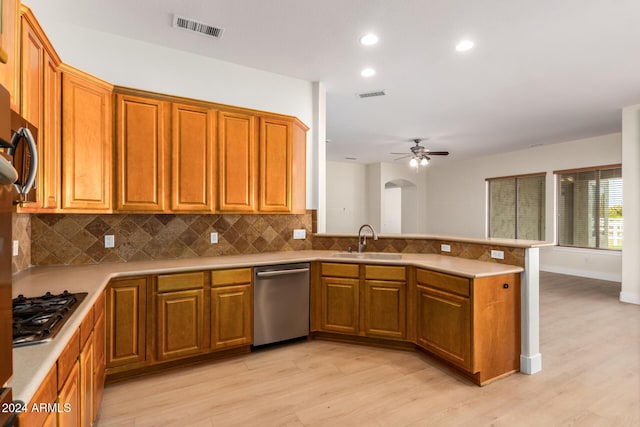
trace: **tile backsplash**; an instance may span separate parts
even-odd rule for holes
[[[31,248],[30,265],[64,265],[182,258],[311,249],[312,215],[309,210],[306,214],[290,215],[158,215],[132,214],[95,215],[87,214],[31,214]],[[293,240],[293,229],[306,229],[307,239]],[[115,248],[104,248],[104,235],[114,235]],[[218,232],[218,244],[210,244],[210,232]]]
[[[31,215],[23,213],[14,213],[12,216],[12,239],[18,241],[19,249],[17,256],[12,257],[12,272],[15,273],[26,269],[30,266],[31,258]]]

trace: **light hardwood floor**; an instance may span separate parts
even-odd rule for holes
[[[320,341],[295,343],[220,362],[186,368],[107,386],[98,425],[102,427],[113,426],[451,426],[640,426],[640,306],[619,303],[620,284],[541,272],[541,350],[543,357],[543,371],[533,376],[515,374],[481,388],[460,377],[433,359],[418,353]]]

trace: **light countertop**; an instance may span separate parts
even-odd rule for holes
[[[486,262],[433,254],[421,254],[403,253],[401,259],[390,260],[338,258],[334,257],[335,251],[306,250],[243,255],[119,263],[108,263],[95,265],[40,267],[31,268],[15,275],[13,282],[13,297],[23,293],[27,297],[40,295],[46,292],[59,293],[65,290],[72,292],[88,292],[88,295],[52,341],[48,343],[17,348],[13,348],[13,376],[10,382],[14,398],[28,403],[47,374],[56,362],[63,349],[101,293],[112,278],[125,276],[157,274],[173,272],[208,270],[315,261],[327,261],[345,263],[387,264],[396,265],[410,265],[471,278],[523,272],[521,267],[490,262]]]

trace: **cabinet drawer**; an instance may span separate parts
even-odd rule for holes
[[[94,307],[92,307],[86,315],[82,322],[80,326],[80,345],[83,346],[86,342],[90,335],[94,325]]]
[[[365,279],[389,280],[394,281],[406,281],[406,271],[405,267],[395,266],[367,265],[365,267]]]
[[[212,286],[218,286],[240,284],[246,284],[252,282],[252,268],[244,268],[242,269],[220,270],[211,272],[211,282]]]
[[[465,296],[470,296],[470,279],[452,275],[420,269],[417,269],[417,282],[426,286]]]
[[[342,277],[359,278],[359,264],[352,264],[330,263],[322,263],[322,275],[325,276]]]
[[[192,289],[204,288],[204,272],[197,272],[195,273],[188,273],[165,275],[157,277],[157,284],[156,291],[160,293]]]

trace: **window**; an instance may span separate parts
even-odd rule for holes
[[[622,189],[621,165],[611,165],[594,168],[560,171],[553,172],[557,175],[558,195],[558,245],[562,246],[618,250],[622,249],[623,240]]]
[[[489,237],[507,238],[533,240],[544,240],[545,236],[545,173],[487,179],[488,185],[489,207]]]

